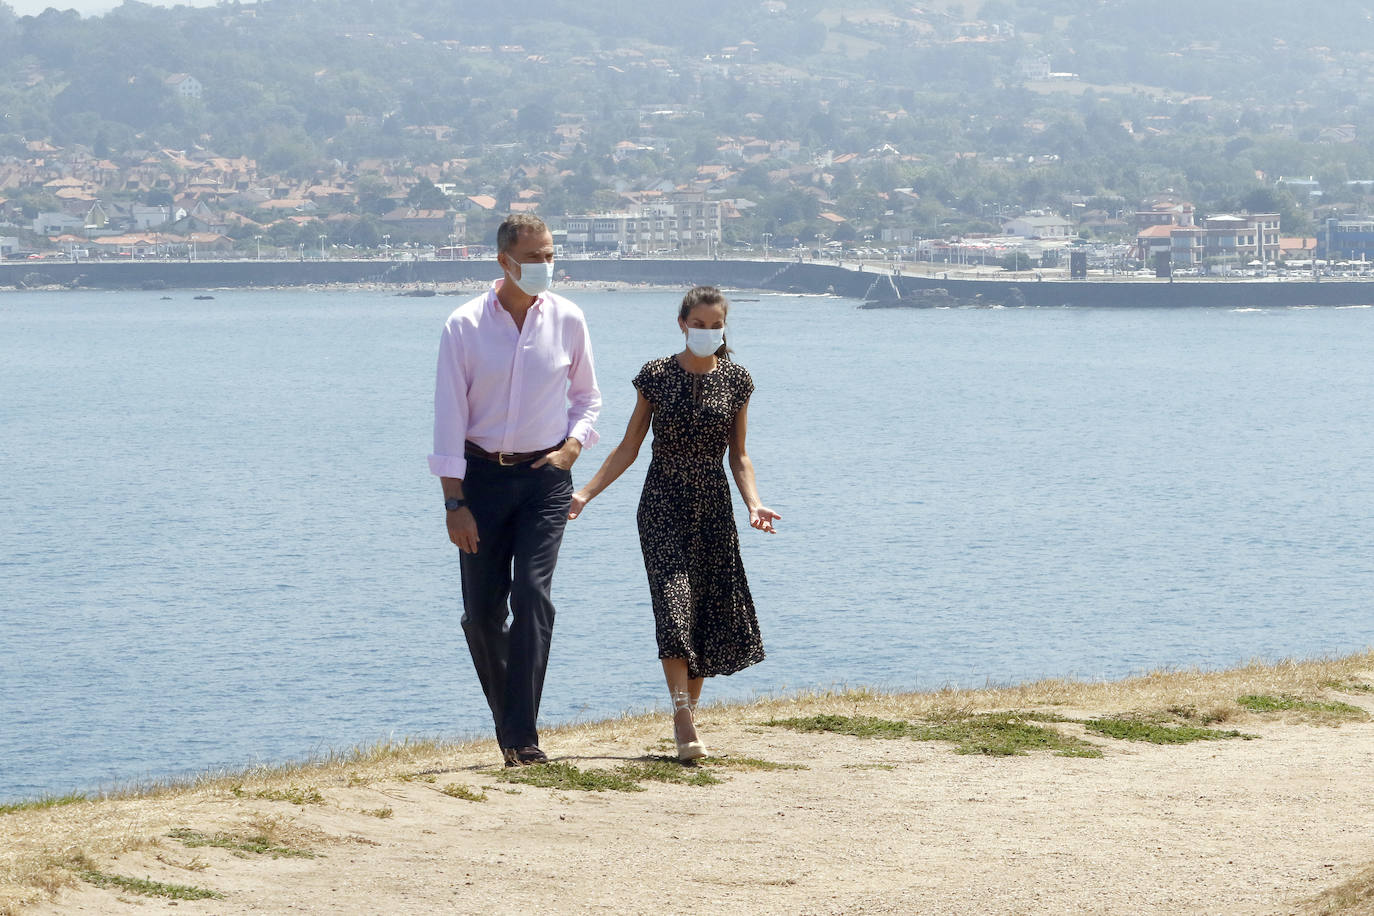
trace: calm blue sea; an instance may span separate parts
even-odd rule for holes
[[[1114,678],[1151,669],[1345,653],[1370,646],[1374,559],[1374,309],[860,311],[853,300],[740,293],[730,317],[730,341],[756,380],[749,440],[764,500],[783,515],[776,537],[742,529],[745,556],[770,657],[761,666],[707,685],[707,699],[845,685],[916,689],[1051,677]],[[394,737],[486,735],[489,721],[459,628],[457,552],[446,542],[438,482],[427,474],[433,368],[440,326],[459,298],[402,299],[382,292],[216,291],[211,302],[178,293],[0,293],[0,800],[116,786],[217,768],[283,761]],[[633,514],[648,455],[567,530],[555,591],[559,614],[543,709],[547,724],[665,706]],[[675,293],[577,292],[590,321],[604,396],[603,441],[575,470],[585,480],[623,431],[634,397],[629,381],[643,361],[678,349]]]

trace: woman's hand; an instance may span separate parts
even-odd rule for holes
[[[750,509],[750,523],[751,527],[770,533],[776,533],[773,523],[781,518],[779,514],[763,506],[758,506]]]
[[[567,516],[568,520],[576,519],[590,500],[590,498],[583,490],[578,490],[573,494]]]

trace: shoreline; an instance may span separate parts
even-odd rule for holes
[[[1111,275],[1071,279],[1048,270],[1031,273],[971,273],[928,264],[895,265],[891,263],[710,259],[589,258],[560,260],[561,283],[584,283],[592,286],[621,284],[687,288],[704,283],[735,289],[842,296],[895,307],[928,308],[951,302],[978,306],[1140,308],[1328,306],[1364,306],[1374,304],[1374,278],[1146,278]],[[369,284],[394,289],[492,281],[493,266],[487,260],[419,261],[326,260],[280,261],[232,261],[38,262],[0,265],[0,288],[137,289],[154,292],[183,289],[304,287]]]
[[[421,282],[387,283],[368,281],[347,281],[320,283],[217,286],[192,286],[157,289],[126,287],[111,289],[51,285],[21,289],[0,285],[0,302],[5,294],[99,292],[153,293],[170,298],[177,293],[255,292],[372,292],[387,293],[396,297],[413,297],[418,292],[431,296],[450,296],[473,295],[485,292],[497,277],[486,280],[459,281],[439,284]],[[684,288],[676,285],[612,280],[584,281],[559,281],[553,289],[586,292],[680,291]]]
[[[0,913],[137,912],[177,885],[223,896],[177,900],[178,910],[211,913],[282,911],[489,912],[498,906],[650,912],[679,897],[711,912],[1172,913],[1360,912],[1338,901],[1374,892],[1374,854],[1365,838],[1374,807],[1365,788],[1374,771],[1374,651],[1341,658],[1256,664],[1226,670],[1157,672],[1115,682],[1044,681],[1009,687],[889,695],[862,689],[770,698],[703,709],[700,728],[713,754],[701,767],[684,767],[669,758],[667,715],[635,716],[550,728],[543,741],[553,766],[505,772],[491,742],[414,742],[366,748],[312,763],[212,775],[142,793],[0,810]],[[583,789],[566,781],[587,776],[628,780],[634,787]],[[547,769],[551,786],[511,781]]]

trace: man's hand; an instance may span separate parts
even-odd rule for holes
[[[471,511],[466,507],[446,512],[446,519],[447,529],[450,541],[463,552],[472,554],[477,552],[479,537],[476,523]]]
[[[578,490],[571,498],[570,505],[567,516],[568,520],[574,520],[580,515],[590,499],[583,490]]]
[[[532,468],[539,468],[547,464],[551,464],[560,469],[566,471],[570,470],[580,454],[582,446],[581,442],[575,438],[569,437],[560,448],[550,452],[532,464]]]

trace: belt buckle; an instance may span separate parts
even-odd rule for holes
[[[498,452],[496,457],[498,465],[505,467],[513,466],[517,464],[516,457],[517,453]]]

